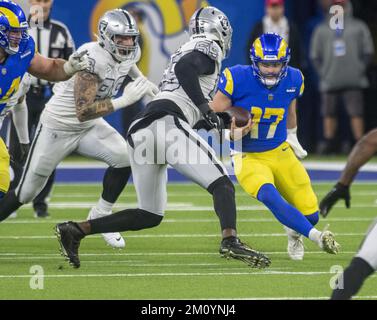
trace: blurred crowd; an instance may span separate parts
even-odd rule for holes
[[[252,42],[264,32],[274,32],[286,39],[291,49],[291,66],[301,69],[305,77],[305,92],[298,105],[298,136],[305,149],[312,153],[327,155],[343,153],[348,154],[354,144],[364,133],[377,126],[377,61],[373,42],[377,40],[377,1],[373,0],[258,0],[264,1],[265,13],[262,19],[253,26],[245,50],[245,61],[250,62],[249,52]],[[137,20],[141,28],[141,46],[148,46],[143,29],[145,14],[135,5],[127,7]],[[139,102],[129,109],[127,116],[122,116],[122,126],[126,132],[130,121],[129,113],[137,114],[143,107],[143,103]],[[30,0],[26,2],[15,0],[23,5],[35,3],[52,5],[53,0]],[[344,14],[342,18],[334,18],[339,12],[338,6],[343,7]],[[143,65],[148,59],[142,58],[138,68],[147,73]]]

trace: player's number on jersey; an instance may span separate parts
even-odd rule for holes
[[[18,89],[21,81],[21,77],[17,77],[19,78],[14,79],[9,89],[6,94],[2,97],[0,101],[7,101]]]
[[[262,118],[263,119],[271,119],[271,117],[276,116],[276,117],[275,121],[270,124],[270,127],[267,134],[266,139],[271,139],[274,137],[276,130],[277,126],[279,123],[283,118],[285,113],[285,109],[283,108],[265,108],[264,113],[262,109],[263,108],[253,106],[251,109],[251,113],[253,117],[254,126],[253,126],[250,134],[252,139],[258,139],[259,137],[259,124]]]

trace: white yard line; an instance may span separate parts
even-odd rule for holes
[[[158,273],[118,273],[110,274],[112,273],[84,274],[81,273],[77,274],[45,274],[44,277],[47,278],[87,278],[110,277],[122,278],[125,277],[184,277],[222,276],[272,276],[277,275],[298,276],[296,275],[305,276],[335,275],[334,273],[329,271],[309,272],[297,272],[275,271],[262,271],[254,269],[254,272],[180,272]],[[33,275],[30,274],[23,274],[19,275],[0,275],[0,279],[2,278],[4,279],[29,278]],[[371,278],[377,277],[375,274]]]
[[[178,202],[174,203],[168,203],[166,211],[188,211],[192,212],[199,211],[212,211],[214,210],[213,206],[198,206],[193,203],[188,203]],[[96,202],[50,202],[49,207],[57,210],[78,209],[88,209],[88,210],[96,204]],[[237,206],[237,211],[266,211],[268,210],[265,206],[261,205],[242,206]],[[135,208],[137,207],[137,203],[118,203],[114,205],[114,210],[120,209]],[[377,208],[377,202],[372,203],[360,203],[358,204],[352,203],[352,208]],[[340,204],[333,206],[336,208],[344,208],[344,206],[341,202]],[[32,208],[32,204],[28,204],[22,208]]]
[[[128,234],[125,238],[220,238],[219,234]],[[7,236],[0,236],[0,239],[6,240],[18,240],[31,239],[38,240],[53,239],[57,238],[54,236],[34,235],[36,236],[20,236],[11,235]],[[240,233],[239,236],[242,237],[287,237],[286,233]],[[354,236],[364,236],[366,233],[335,233],[335,235],[340,236],[345,236],[349,237]],[[101,236],[89,236],[92,238],[101,238]]]
[[[61,223],[62,221],[69,220],[69,217],[62,217],[59,220],[55,219],[47,219],[42,220],[40,219],[28,220],[10,219],[6,220],[1,224],[52,224]],[[215,218],[211,219],[171,219],[167,218],[163,220],[163,223],[205,223],[218,222],[218,219]],[[374,217],[367,218],[351,217],[346,217],[328,218],[323,221],[330,222],[370,222],[376,218]],[[264,223],[277,222],[276,218],[237,218],[237,221],[240,222]]]
[[[142,253],[98,253],[92,254],[84,253],[80,253],[81,257],[127,257],[137,256],[135,257],[166,256],[219,256],[218,252],[146,252]],[[37,253],[33,254],[23,253],[0,253],[0,259],[6,260],[7,259],[63,259],[58,253],[54,254],[45,254]],[[304,255],[326,255],[326,253],[322,251],[306,251]],[[265,252],[266,254],[271,255],[285,255],[288,253],[285,251],[274,251],[272,252]],[[342,251],[341,254],[355,254],[355,252],[351,251]],[[104,262],[108,261],[101,261]]]

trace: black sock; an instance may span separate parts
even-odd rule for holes
[[[346,300],[351,299],[353,295],[357,293],[361,287],[365,279],[369,276],[376,271],[363,259],[358,257],[354,257],[350,264],[345,270],[343,274],[343,280],[344,288],[335,289],[332,294],[331,299],[334,300]]]
[[[4,220],[15,211],[24,204],[19,202],[18,198],[15,193],[15,189],[7,192],[4,197],[0,200],[0,222]]]
[[[98,219],[88,220],[91,226],[91,230],[90,234],[105,233],[112,232],[135,231],[153,227],[159,225],[163,218],[162,216],[155,214],[139,209],[127,209]]]
[[[236,229],[236,212],[235,193],[235,189],[233,184],[227,176],[223,176],[211,184],[208,188],[207,191],[213,195],[214,207],[215,211],[219,218],[221,227],[222,230],[227,229]]]
[[[103,189],[102,198],[106,201],[110,203],[115,203],[125,187],[131,174],[131,167],[115,168],[109,167],[106,171],[103,180]]]

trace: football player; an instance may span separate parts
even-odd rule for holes
[[[20,182],[16,189],[9,192],[0,203],[0,221],[24,204],[33,200],[43,188],[48,178],[62,160],[74,151],[82,155],[103,161],[109,165],[103,180],[103,192],[96,206],[90,210],[89,218],[95,218],[111,214],[112,207],[123,190],[129,178],[131,171],[126,142],[121,135],[101,117],[132,104],[140,99],[146,94],[154,95],[159,89],[144,77],[135,65],[141,55],[138,43],[139,32],[135,20],[127,11],[117,9],[106,12],[100,20],[98,26],[99,37],[98,41],[85,44],[78,49],[79,53],[86,52],[90,63],[89,67],[68,81],[59,83],[54,86],[54,94],[43,111]],[[103,235],[106,242],[113,247],[121,248],[125,245],[124,240],[118,232]],[[134,80],[124,87],[130,76]],[[116,98],[119,92],[121,96]]]
[[[334,290],[331,299],[349,299],[358,292],[366,278],[373,274],[377,269],[377,220],[372,223],[366,236],[362,243],[358,252],[352,260],[350,264],[341,276],[343,287],[339,286],[339,288]],[[374,156],[377,151],[377,128],[367,134],[362,138],[358,142],[354,147],[348,159],[346,166],[341,175],[340,179],[332,189],[323,199],[320,203],[320,212],[322,216],[326,217],[335,203],[341,199],[345,200],[346,207],[350,208],[350,193],[349,189],[356,175],[361,167]]]
[[[28,113],[25,99],[25,95],[30,87],[31,77],[27,72],[23,77],[23,78],[17,91],[7,102],[6,106],[0,111],[0,130],[4,121],[4,120],[10,112],[12,114],[12,118],[20,144],[20,162],[24,162],[29,150],[29,142],[28,122]],[[6,147],[2,140],[0,140],[0,153],[2,156],[0,162],[0,198],[2,198],[7,191],[9,187],[10,178],[9,173],[9,164],[10,160],[7,148]],[[12,161],[12,166],[15,165]]]
[[[189,22],[190,39],[173,54],[160,85],[160,91],[152,102],[148,104],[145,111],[132,123],[128,135],[128,147],[135,186],[138,198],[139,209],[128,209],[106,217],[80,223],[70,222],[56,225],[56,231],[63,253],[74,267],[80,267],[78,252],[81,239],[90,234],[139,230],[154,227],[160,224],[164,215],[167,199],[166,185],[168,164],[209,192],[213,197],[215,211],[219,218],[223,237],[220,247],[220,254],[243,261],[253,267],[263,268],[271,264],[268,257],[250,248],[239,240],[236,233],[236,215],[235,190],[224,166],[217,158],[213,149],[191,128],[200,120],[204,118],[210,127],[218,129],[220,125],[220,120],[207,104],[212,98],[217,86],[222,61],[227,55],[231,46],[232,29],[228,19],[224,13],[213,7],[205,7],[196,11]],[[152,157],[144,162],[141,155],[152,151]],[[144,134],[148,139],[148,143],[144,144]]]
[[[251,48],[251,65],[238,65],[225,69],[220,79],[219,88],[211,105],[216,112],[221,112],[232,106],[242,107],[250,112],[253,118],[253,126],[243,132],[238,138],[242,138],[242,143],[232,144],[234,150],[233,161],[235,173],[239,183],[248,194],[265,204],[275,216],[285,227],[288,237],[288,253],[291,259],[298,260],[303,259],[304,250],[302,235],[309,238],[327,252],[333,254],[338,252],[339,246],[332,233],[328,231],[320,232],[314,227],[319,219],[317,199],[312,189],[309,177],[303,166],[296,156],[303,157],[307,154],[299,144],[296,133],[297,128],[296,115],[296,101],[304,92],[304,78],[300,70],[288,66],[290,55],[290,50],[285,40],[277,34],[267,33],[256,39]]]
[[[27,72],[35,76],[53,82],[69,80],[75,73],[88,67],[88,60],[84,53],[79,54],[75,53],[70,57],[69,61],[58,59],[52,59],[46,58],[37,53],[33,39],[28,34],[28,23],[25,14],[19,5],[11,1],[0,1],[0,71],[1,75],[0,84],[0,113],[10,106],[9,102],[18,90],[24,75]],[[7,192],[10,184],[9,167],[9,154],[4,143],[0,138],[0,199]]]

